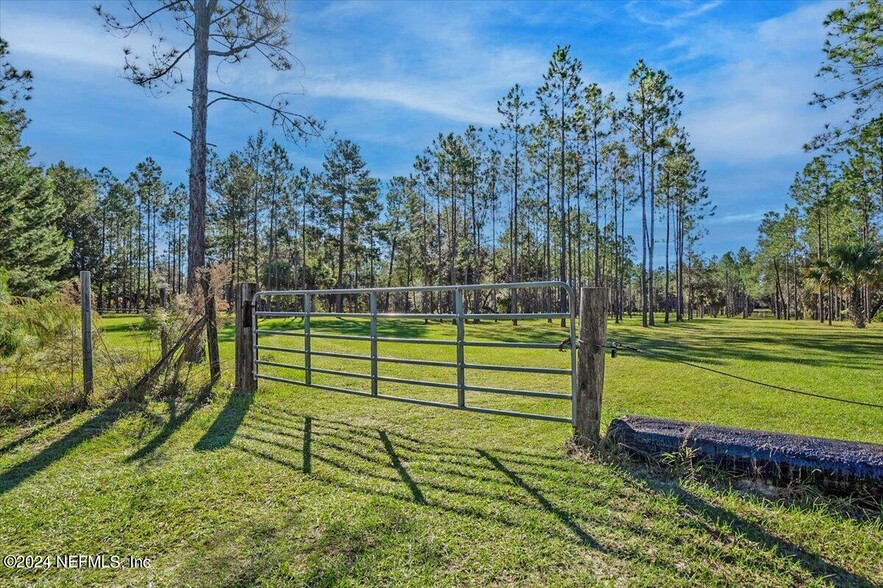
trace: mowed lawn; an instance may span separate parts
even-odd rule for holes
[[[830,501],[777,501],[592,459],[571,459],[564,453],[570,425],[454,411],[358,397],[263,380],[253,398],[230,393],[228,380],[216,386],[210,402],[194,401],[203,374],[190,375],[190,393],[176,401],[156,401],[147,406],[120,403],[62,420],[50,419],[0,430],[0,555],[100,554],[151,558],[150,569],[15,570],[0,566],[1,585],[272,586],[535,585],[883,585],[883,525],[878,514],[851,518]],[[634,413],[883,443],[883,411],[769,390],[675,363],[676,357],[774,384],[866,402],[883,403],[883,330],[757,320],[708,319],[644,331],[632,323],[610,326],[610,338],[658,353],[650,357],[624,352],[607,362],[604,419]],[[561,342],[568,331],[544,322],[513,325],[500,322],[466,326],[466,339]],[[569,354],[551,350],[498,350],[470,346],[466,362],[566,368]],[[566,376],[467,371],[468,384],[559,392],[570,391]],[[568,402],[469,392],[468,404],[567,416]],[[102,319],[111,348],[157,350],[129,317]],[[379,326],[383,336],[453,339],[454,326],[389,320]],[[380,343],[379,355],[453,361],[454,347]],[[390,377],[455,382],[453,369],[384,363],[379,373]],[[455,391],[381,382],[382,393],[453,402]],[[368,334],[364,321],[328,319],[313,321],[314,333]],[[359,354],[369,351],[366,342],[315,340],[313,349]],[[314,358],[314,367],[366,372],[368,365],[357,360]],[[315,382],[367,391],[366,379],[316,374]],[[221,336],[225,374],[232,372],[232,330]],[[301,364],[300,354],[273,351],[260,357],[279,363]],[[261,344],[300,347],[301,337],[272,335]],[[301,321],[267,320],[267,327],[298,333]],[[299,370],[262,366],[263,373],[299,379]]]

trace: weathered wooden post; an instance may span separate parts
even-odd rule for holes
[[[236,361],[235,386],[240,392],[251,393],[255,392],[257,388],[257,382],[253,371],[254,365],[253,335],[252,324],[254,309],[252,305],[252,299],[256,291],[256,284],[248,282],[238,284],[237,288],[236,311],[236,330],[235,347]]]
[[[83,375],[83,399],[84,405],[92,391],[94,386],[93,379],[93,355],[91,309],[91,277],[89,271],[80,271],[80,278],[81,324]]]
[[[603,287],[582,287],[581,291],[577,373],[578,377],[576,399],[575,440],[578,445],[589,447],[596,445],[600,440],[600,429],[604,376],[605,348],[607,333],[608,289]]]

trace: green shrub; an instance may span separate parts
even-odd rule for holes
[[[59,294],[40,300],[13,297],[6,303],[0,303],[0,418],[10,420],[27,417],[47,411],[57,411],[84,405],[86,401],[82,394],[80,321],[79,308]]]
[[[9,278],[8,272],[5,267],[0,266],[0,305],[9,303],[11,296],[8,284]]]
[[[189,317],[192,312],[192,304],[186,295],[180,294],[170,300],[166,308],[155,307],[143,317],[142,329],[148,332],[151,338],[158,341],[165,337],[171,345],[182,336],[185,328],[185,324],[189,324]]]

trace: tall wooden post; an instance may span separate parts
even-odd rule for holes
[[[235,386],[240,392],[249,393],[255,392],[257,388],[257,381],[253,372],[254,364],[253,334],[252,325],[253,315],[252,298],[256,291],[256,284],[248,282],[238,284],[236,304],[236,328],[235,349],[236,359]]]
[[[83,373],[83,403],[87,402],[89,396],[93,391],[94,386],[93,379],[93,355],[91,309],[91,279],[89,271],[80,271],[81,324]]]
[[[586,447],[592,447],[600,441],[600,427],[604,377],[605,347],[607,336],[608,289],[601,287],[581,287],[578,357],[578,377],[576,397],[575,440],[577,444]]]

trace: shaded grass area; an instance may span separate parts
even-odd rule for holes
[[[194,393],[177,400],[121,405],[0,432],[0,554],[100,553],[153,558],[150,570],[0,570],[2,585],[365,585],[720,585],[869,586],[883,584],[883,524],[879,518],[847,518],[827,503],[774,503],[759,497],[592,460],[567,459],[563,445],[570,433],[568,425],[480,415],[352,397],[296,386],[263,382],[256,396],[232,395],[221,386],[211,399]],[[668,371],[680,396],[645,398],[657,383],[650,375],[670,368],[665,361],[620,356],[608,363],[607,415],[623,406],[682,412],[681,419],[711,414],[726,421],[736,414],[714,409],[738,398],[734,389],[707,396],[686,374]],[[662,335],[690,334],[694,348],[726,336],[726,329],[767,329],[750,321],[710,321],[697,327],[656,329]],[[472,356],[487,363],[567,365],[562,353]],[[496,333],[558,342],[562,332],[558,326],[532,325],[529,331],[499,324]],[[801,398],[792,402],[803,414],[784,420],[767,415],[767,426],[812,427],[813,406],[800,407]],[[848,372],[856,395],[862,382],[875,382],[872,370],[837,367]],[[447,338],[450,325],[417,325],[417,336]],[[540,412],[548,400],[506,398],[494,400]],[[394,351],[430,357],[454,351],[423,347]],[[469,325],[466,336],[492,337],[491,325]],[[611,328],[615,336],[636,338],[644,333],[635,327]],[[514,383],[560,386],[560,379]],[[120,329],[118,345],[139,334]],[[832,352],[837,361],[850,361],[851,354]],[[229,342],[221,348],[226,361],[233,352]],[[796,351],[784,344],[769,355]],[[766,378],[779,377],[778,369],[765,369]],[[849,430],[851,437],[862,437],[861,428]],[[365,325],[345,325],[357,334]]]

